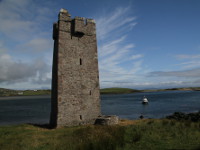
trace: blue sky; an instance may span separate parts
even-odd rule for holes
[[[57,21],[57,16],[60,9],[66,8],[73,17],[77,16],[95,19],[97,31],[100,83],[101,88],[112,87],[125,87],[137,89],[156,88],[189,87],[200,86],[200,21],[199,17],[200,13],[200,0],[103,0],[99,1],[89,0],[50,0],[46,1],[42,0],[0,0],[0,87],[14,89],[49,89],[51,86],[51,74],[53,49],[52,30],[52,24]]]

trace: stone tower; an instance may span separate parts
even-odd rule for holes
[[[79,17],[72,18],[66,9],[61,9],[58,18],[58,22],[53,25],[54,52],[53,59],[52,84],[52,100],[50,124],[55,127],[64,126],[71,126],[85,124],[93,124],[96,118],[101,114],[100,109],[99,77],[98,69],[97,46],[96,36],[95,21],[91,19],[87,19]]]

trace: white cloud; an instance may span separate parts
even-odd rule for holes
[[[118,50],[118,51],[122,49],[119,49],[118,46],[125,40],[125,36],[120,37],[122,38],[111,40],[106,42],[106,39],[104,42],[106,43],[99,45],[99,53],[100,55],[98,56],[103,57],[109,55],[113,53]]]
[[[37,38],[33,39],[29,41],[25,44],[24,44],[19,48],[26,51],[39,52],[40,52],[53,49],[53,41],[48,39],[42,38]]]
[[[101,17],[96,19],[97,25],[97,37],[100,41],[98,46],[99,54],[99,63],[100,75],[101,87],[124,86],[129,86],[131,81],[133,81],[133,78],[136,78],[138,72],[141,71],[142,62],[143,55],[138,53],[134,50],[135,46],[133,43],[126,42],[129,32],[131,32],[132,27],[136,25],[136,17],[133,17],[130,13],[131,7],[127,7],[125,8],[118,8],[109,13],[105,15],[101,15]]]
[[[138,59],[143,57],[143,55],[139,54],[131,56],[132,61],[133,60]]]
[[[6,47],[4,46],[4,42],[0,40],[0,53],[1,55],[7,51]]]
[[[200,70],[200,68],[196,68],[196,69],[185,70],[181,71],[170,71],[166,72],[162,71],[154,72],[149,73],[149,76],[153,76],[164,77],[170,76],[168,77],[180,77],[189,78],[187,77],[192,78],[199,78]]]
[[[36,83],[40,83],[38,82],[39,80],[41,85],[41,81],[46,82],[44,81],[49,81],[49,72],[51,72],[51,67],[41,60],[36,60],[33,62],[27,63],[29,62],[15,62],[11,56],[7,54],[4,54],[0,56],[0,83],[9,84],[17,83],[21,83],[31,81]]]
[[[186,55],[180,54],[182,55],[176,55],[176,58],[181,59],[199,59],[200,57],[200,55]]]
[[[24,16],[26,16],[28,12],[27,9],[30,3],[30,1],[23,0],[15,1],[9,0],[5,0],[1,2],[0,3],[0,18],[1,22],[0,27],[0,32],[4,33],[7,37],[12,38],[16,40],[20,40],[20,38],[28,37],[29,33],[31,32],[34,27],[34,23],[35,24],[32,20],[28,19],[25,19]]]
[[[131,8],[129,7],[121,7],[116,9],[111,13],[108,13],[104,16],[99,17],[101,18],[97,18],[97,35],[99,40],[104,40],[108,38],[112,38],[115,35],[120,34],[125,31],[125,32],[131,28],[136,25],[136,21],[135,23],[136,17],[130,16],[129,13]],[[114,34],[112,33],[113,31],[118,34]]]
[[[1,19],[0,28],[0,32],[10,40],[13,40],[18,42],[32,40],[32,38],[35,38],[39,36],[45,32],[49,32],[49,29],[53,28],[51,24],[50,24],[44,28],[44,27],[40,25],[43,25],[48,22],[48,23],[52,23],[50,19],[53,13],[47,5],[45,7],[41,6],[40,6],[33,1],[31,0],[16,0],[18,1],[10,0],[4,0],[0,2],[0,21]]]
[[[178,55],[174,56],[179,60],[183,62],[180,63],[176,65],[181,66],[183,67],[181,68],[189,69],[196,68],[200,67],[200,55],[198,54],[194,55],[190,55],[180,54],[182,55]]]
[[[33,88],[50,87],[51,81],[51,68],[52,60],[53,40],[51,40],[52,34],[52,23],[51,16],[52,18],[54,8],[48,6],[52,4],[44,1],[42,1],[39,5],[31,0],[4,0],[0,2],[0,21],[1,19],[0,28],[0,86],[7,88]],[[20,86],[24,84],[24,87]],[[12,84],[14,86],[9,86]]]

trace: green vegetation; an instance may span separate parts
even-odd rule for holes
[[[189,121],[198,122],[199,121],[200,123],[200,111],[196,113],[188,113],[188,114],[181,112],[176,112],[172,115],[165,117],[168,119],[172,119],[180,121]]]
[[[100,93],[103,94],[127,94],[131,93],[146,92],[151,92],[168,91],[173,91],[177,90],[182,91],[186,91],[191,90],[196,91],[200,91],[200,87],[195,87],[183,88],[179,88],[163,89],[143,90],[139,90],[127,88],[119,88],[115,87],[117,88],[110,88],[100,89]],[[49,95],[51,94],[51,90],[13,90],[0,88],[0,96],[15,96],[32,95]]]
[[[23,90],[25,91],[21,90],[12,90],[8,89],[0,88],[0,96],[20,96],[35,95],[49,95],[51,94],[51,90]]]
[[[23,90],[23,95],[50,95],[51,94],[51,90],[25,90],[24,92]]]
[[[182,88],[178,88],[162,89],[154,89],[142,90],[138,90],[127,88],[119,88],[115,87],[117,88],[109,88],[101,89],[100,92],[102,94],[126,94],[131,93],[146,92],[154,92],[169,91],[200,91],[200,87],[196,87]]]
[[[141,90],[141,92],[153,92],[166,91],[200,91],[200,87],[188,87],[186,88],[176,88],[162,89],[153,89],[145,90]]]
[[[13,96],[17,95],[17,91],[16,90],[12,90],[1,88],[0,89],[0,96]]]
[[[141,91],[137,90],[126,88],[104,88],[106,89],[101,89],[100,92],[102,94],[121,94],[134,93],[139,92]]]
[[[1,149],[10,150],[130,150],[134,149],[138,150],[143,149],[153,150],[160,149],[158,150],[169,149],[191,149],[195,150],[200,149],[200,122],[180,122],[173,120],[162,119],[162,120],[149,119],[147,120],[127,121],[125,120],[121,121],[120,125],[110,126],[92,126],[66,127],[55,129],[47,129],[31,125],[27,125],[11,126],[0,127],[0,145]]]

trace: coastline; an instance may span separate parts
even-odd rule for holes
[[[137,93],[152,92],[156,92],[173,91],[200,91],[200,87],[194,87],[182,88],[178,88],[160,89],[149,89],[141,90],[126,88],[121,88],[117,87],[115,88],[108,88],[100,89],[100,94],[128,94]],[[51,95],[51,91],[50,89],[46,90],[16,90],[6,89],[0,88],[0,98],[3,97],[10,97],[21,96],[21,97],[25,96],[29,96],[46,95]]]
[[[51,95],[18,95],[14,96],[0,96],[0,101],[3,100],[12,100],[25,99],[29,98],[30,99],[35,99],[35,97],[45,98],[46,97],[51,97]]]
[[[158,92],[173,91],[200,91],[200,87],[193,87],[189,88],[178,88],[162,89],[155,89],[139,90],[132,89],[122,88],[111,88],[101,89],[100,92],[102,94],[126,94],[137,93],[152,92]]]

